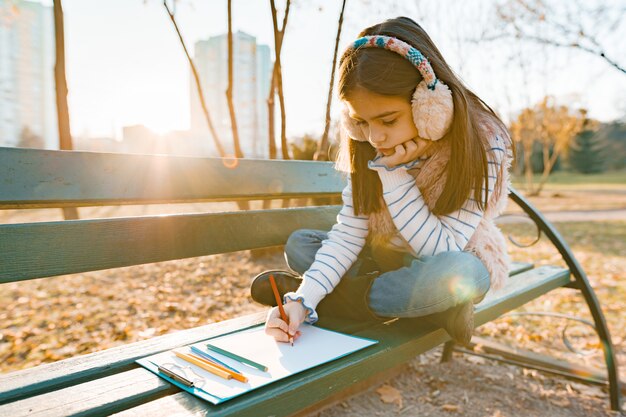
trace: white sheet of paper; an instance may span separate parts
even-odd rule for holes
[[[292,346],[288,343],[282,343],[265,334],[262,326],[200,342],[193,345],[212,356],[240,371],[248,378],[248,383],[243,383],[233,379],[227,380],[203,370],[178,358],[170,351],[144,358],[156,364],[173,363],[190,367],[193,372],[204,379],[205,383],[202,389],[214,396],[219,397],[222,401],[283,378],[341,357],[377,343],[377,341],[356,337],[305,324],[300,327],[301,335]],[[205,348],[208,343],[268,367],[268,371],[264,372]],[[180,349],[184,352],[190,352],[188,347]]]

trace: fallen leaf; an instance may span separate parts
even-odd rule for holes
[[[584,395],[601,398],[605,396],[604,392],[598,387],[594,386],[589,386],[584,384],[571,382],[570,384],[573,389]]]
[[[496,381],[500,380],[500,375],[494,374],[486,373],[484,374],[485,378],[486,378],[492,381]]]
[[[559,407],[568,407],[570,406],[570,402],[568,398],[560,398],[562,399],[554,398],[550,398],[549,401],[553,404]]]
[[[460,412],[460,408],[458,405],[446,404],[445,404],[441,406],[443,410],[449,412]]]
[[[476,356],[468,355],[465,359],[470,362],[474,364],[478,364],[481,365],[486,363],[486,361],[484,358]]]
[[[376,391],[379,395],[382,402],[389,404],[390,403],[395,403],[398,405],[398,409],[401,409],[403,404],[402,399],[402,393],[397,389],[391,385],[385,384],[378,388]]]

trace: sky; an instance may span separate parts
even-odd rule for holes
[[[161,0],[63,0],[65,16],[66,61],[72,135],[120,137],[122,126],[142,124],[159,133],[189,128],[189,101],[190,79],[189,67],[175,31]],[[546,94],[553,94],[564,102],[589,108],[591,116],[606,122],[621,117],[626,113],[626,77],[596,58],[577,52],[547,50],[523,59],[527,72],[521,72],[519,62],[510,60],[507,43],[477,44],[473,47],[461,46],[455,39],[459,32],[459,18],[469,18],[478,25],[491,11],[476,5],[487,4],[479,0],[465,13],[446,13],[442,7],[434,8],[418,1],[398,1],[390,8],[371,1],[348,0],[340,46],[340,52],[365,27],[402,14],[421,22],[450,64],[470,88],[507,119],[522,108],[538,101]],[[291,7],[282,54],[284,88],[287,111],[287,135],[293,137],[307,133],[318,135],[322,132],[335,36],[341,2],[337,0],[296,1]],[[176,4],[177,21],[192,55],[194,42],[227,32],[226,1],[209,0],[181,1]],[[273,52],[273,33],[269,2],[262,0],[233,0],[233,27],[256,37],[258,43],[270,45]],[[468,7],[466,2],[443,1],[451,6]],[[622,40],[619,45],[610,45],[614,51],[626,50]],[[339,112],[339,104],[334,96],[333,116]],[[276,0],[280,13],[284,2]]]

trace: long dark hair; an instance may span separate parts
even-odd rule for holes
[[[447,182],[433,210],[433,214],[446,214],[459,209],[472,193],[480,208],[484,210],[487,203],[481,192],[482,184],[489,189],[488,166],[486,151],[487,137],[480,129],[480,120],[490,119],[505,132],[506,127],[491,108],[465,86],[448,65],[428,35],[419,24],[407,17],[398,17],[370,27],[361,32],[358,36],[385,35],[400,39],[418,49],[429,61],[437,77],[450,88],[453,97],[454,115],[450,129],[441,140],[450,142],[451,155],[447,167]],[[409,102],[417,85],[422,79],[420,73],[408,60],[394,52],[376,48],[360,48],[348,51],[341,57],[338,87],[340,98],[345,100],[355,88],[363,88],[377,94],[405,97]],[[356,214],[368,214],[382,209],[382,187],[377,172],[368,169],[367,162],[375,156],[376,150],[368,143],[348,139],[347,149],[353,192],[353,205]]]

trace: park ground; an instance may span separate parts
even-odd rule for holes
[[[260,255],[243,252],[144,265],[0,285],[0,367],[0,373],[22,369],[240,315],[264,309],[251,301],[248,289],[252,276],[265,269],[285,267],[283,258],[279,248]],[[457,353],[451,363],[439,364],[442,349],[438,348],[411,361],[395,376],[315,414],[326,417],[344,416],[451,415],[505,417],[530,416],[595,416],[618,415],[609,411],[606,388]],[[626,256],[626,173],[579,177],[555,177],[540,197],[529,198],[543,212],[548,213],[587,273],[606,315],[621,368],[621,380],[626,380],[626,319],[624,315]],[[567,352],[560,335],[567,322],[561,319],[537,316],[505,316],[477,329],[475,335],[539,352],[549,352],[556,357],[603,369],[603,359],[598,340],[588,328],[570,323],[567,333],[575,348],[589,352],[583,357]],[[231,203],[209,204],[79,208],[81,218],[229,210],[237,209]],[[581,297],[571,290],[559,289],[524,306],[515,312],[557,312],[592,320]],[[508,246],[513,259],[533,259],[536,264],[562,264],[559,255],[543,237],[536,245],[525,249]],[[0,211],[0,223],[60,220],[60,210]],[[502,223],[503,231],[520,242],[532,241],[533,231],[526,223]]]

